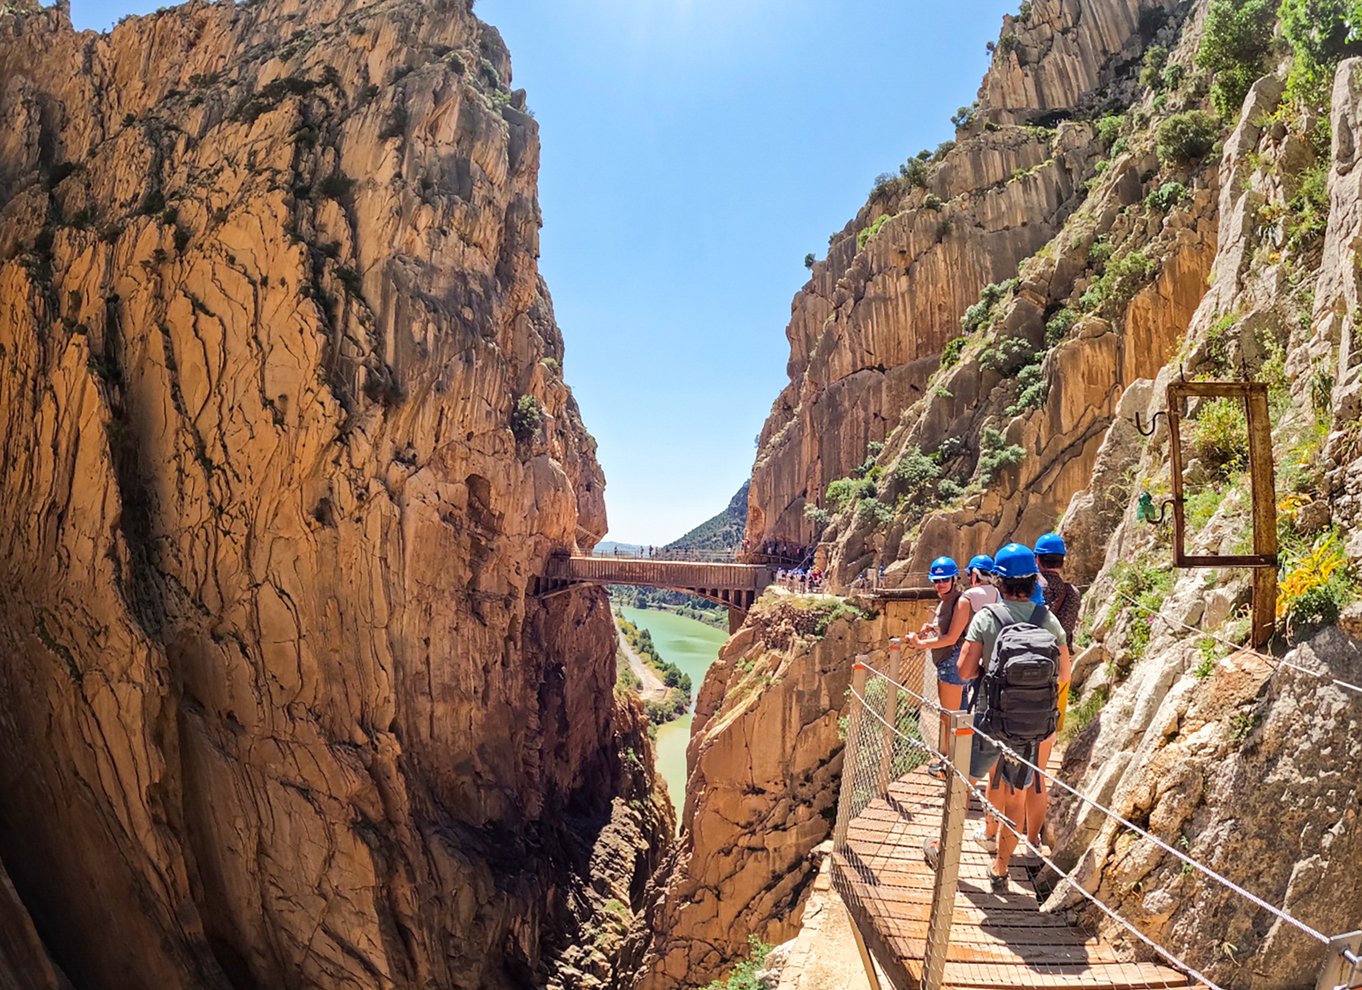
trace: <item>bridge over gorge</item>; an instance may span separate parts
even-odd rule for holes
[[[558,554],[549,558],[535,592],[541,597],[548,597],[580,584],[645,586],[682,592],[728,607],[730,633],[736,631],[756,599],[776,578],[773,563],[738,563],[733,555],[692,551],[642,556]]]
[[[966,776],[973,734],[984,736],[964,712],[946,712],[936,701],[934,668],[920,652],[904,652],[896,639],[886,649],[855,658],[849,700],[847,740],[832,857],[833,884],[851,916],[852,929],[872,988],[902,990],[1028,990],[1032,988],[1200,988],[1222,990],[1244,985],[1244,974],[1222,957],[1224,931],[1201,932],[1206,944],[1174,951],[1146,933],[1148,918],[1126,919],[1104,900],[1111,892],[1069,879],[1042,844],[1032,845],[1020,823],[1002,818],[999,826],[1018,838],[1005,889],[996,891],[989,882],[994,857],[968,836],[989,808]],[[1058,778],[1059,758],[1040,768],[1004,746],[1004,756],[1044,776],[1050,788],[1112,820],[1183,877],[1181,896],[1194,884],[1220,887],[1227,897],[1224,923],[1252,921],[1257,931],[1275,930],[1275,944],[1322,968],[1299,979],[1322,990],[1350,990],[1362,984],[1362,931],[1328,935],[1222,876],[1184,849],[1174,847]],[[1053,891],[1068,909],[1079,904],[1126,948],[1075,925],[1073,911],[1041,908]],[[1362,688],[1301,668],[1333,687],[1362,696]],[[948,765],[945,783],[929,774],[926,764],[935,755]],[[935,839],[940,852],[935,869],[926,863],[924,843]],[[1178,951],[1209,961],[1200,973]]]

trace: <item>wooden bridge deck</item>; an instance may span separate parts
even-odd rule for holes
[[[1121,961],[1110,947],[1069,925],[1061,915],[1042,913],[1024,847],[1013,858],[1008,892],[992,894],[987,877],[993,857],[968,837],[984,816],[977,798],[971,797],[943,986],[979,990],[1088,987],[1121,989],[1195,987],[1186,975],[1159,964]],[[892,784],[888,798],[877,799],[849,824],[845,848],[833,853],[834,882],[860,932],[897,988],[915,988],[920,985],[934,878],[922,855],[923,840],[939,836],[945,785],[918,769]]]

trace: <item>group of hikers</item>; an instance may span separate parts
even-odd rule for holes
[[[974,729],[968,774],[973,785],[984,790],[985,807],[996,809],[1025,834],[1030,847],[1039,849],[1048,800],[1047,780],[1032,767],[1045,768],[1067,708],[1071,673],[1070,654],[1082,593],[1063,576],[1067,547],[1058,533],[1045,533],[1032,547],[1010,542],[992,555],[973,556],[962,574],[956,561],[947,555],[932,561],[929,574],[938,598],[934,619],[906,637],[910,646],[927,651],[936,669],[940,706],[947,711],[972,710]],[[994,854],[989,881],[994,892],[1006,891],[1009,864],[1020,838],[991,814],[973,831],[972,840]],[[927,861],[934,869],[940,853],[935,839],[923,845]],[[944,780],[952,769],[939,759],[927,771]],[[948,719],[942,718],[941,752],[946,752]]]
[[[780,569],[775,572],[775,584],[792,592],[803,594],[820,592],[823,588],[825,575],[822,570],[815,568],[795,568],[791,569]]]

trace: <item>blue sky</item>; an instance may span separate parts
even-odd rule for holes
[[[478,16],[500,28],[512,54],[515,86],[525,88],[541,129],[542,265],[566,341],[564,376],[574,388],[606,474],[611,540],[664,544],[721,509],[751,471],[755,437],[786,379],[787,343],[784,336],[792,297],[806,281],[805,253],[824,255],[828,238],[862,206],[875,176],[954,135],[949,115],[973,99],[988,63],[985,47],[1017,0],[837,0],[477,0]],[[144,13],[161,5],[120,0],[71,0],[75,26],[104,29],[124,13]]]

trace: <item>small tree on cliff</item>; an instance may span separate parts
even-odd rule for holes
[[[542,422],[542,411],[538,400],[534,396],[526,394],[520,397],[511,415],[511,429],[517,440],[521,442],[528,442],[538,435]]]

